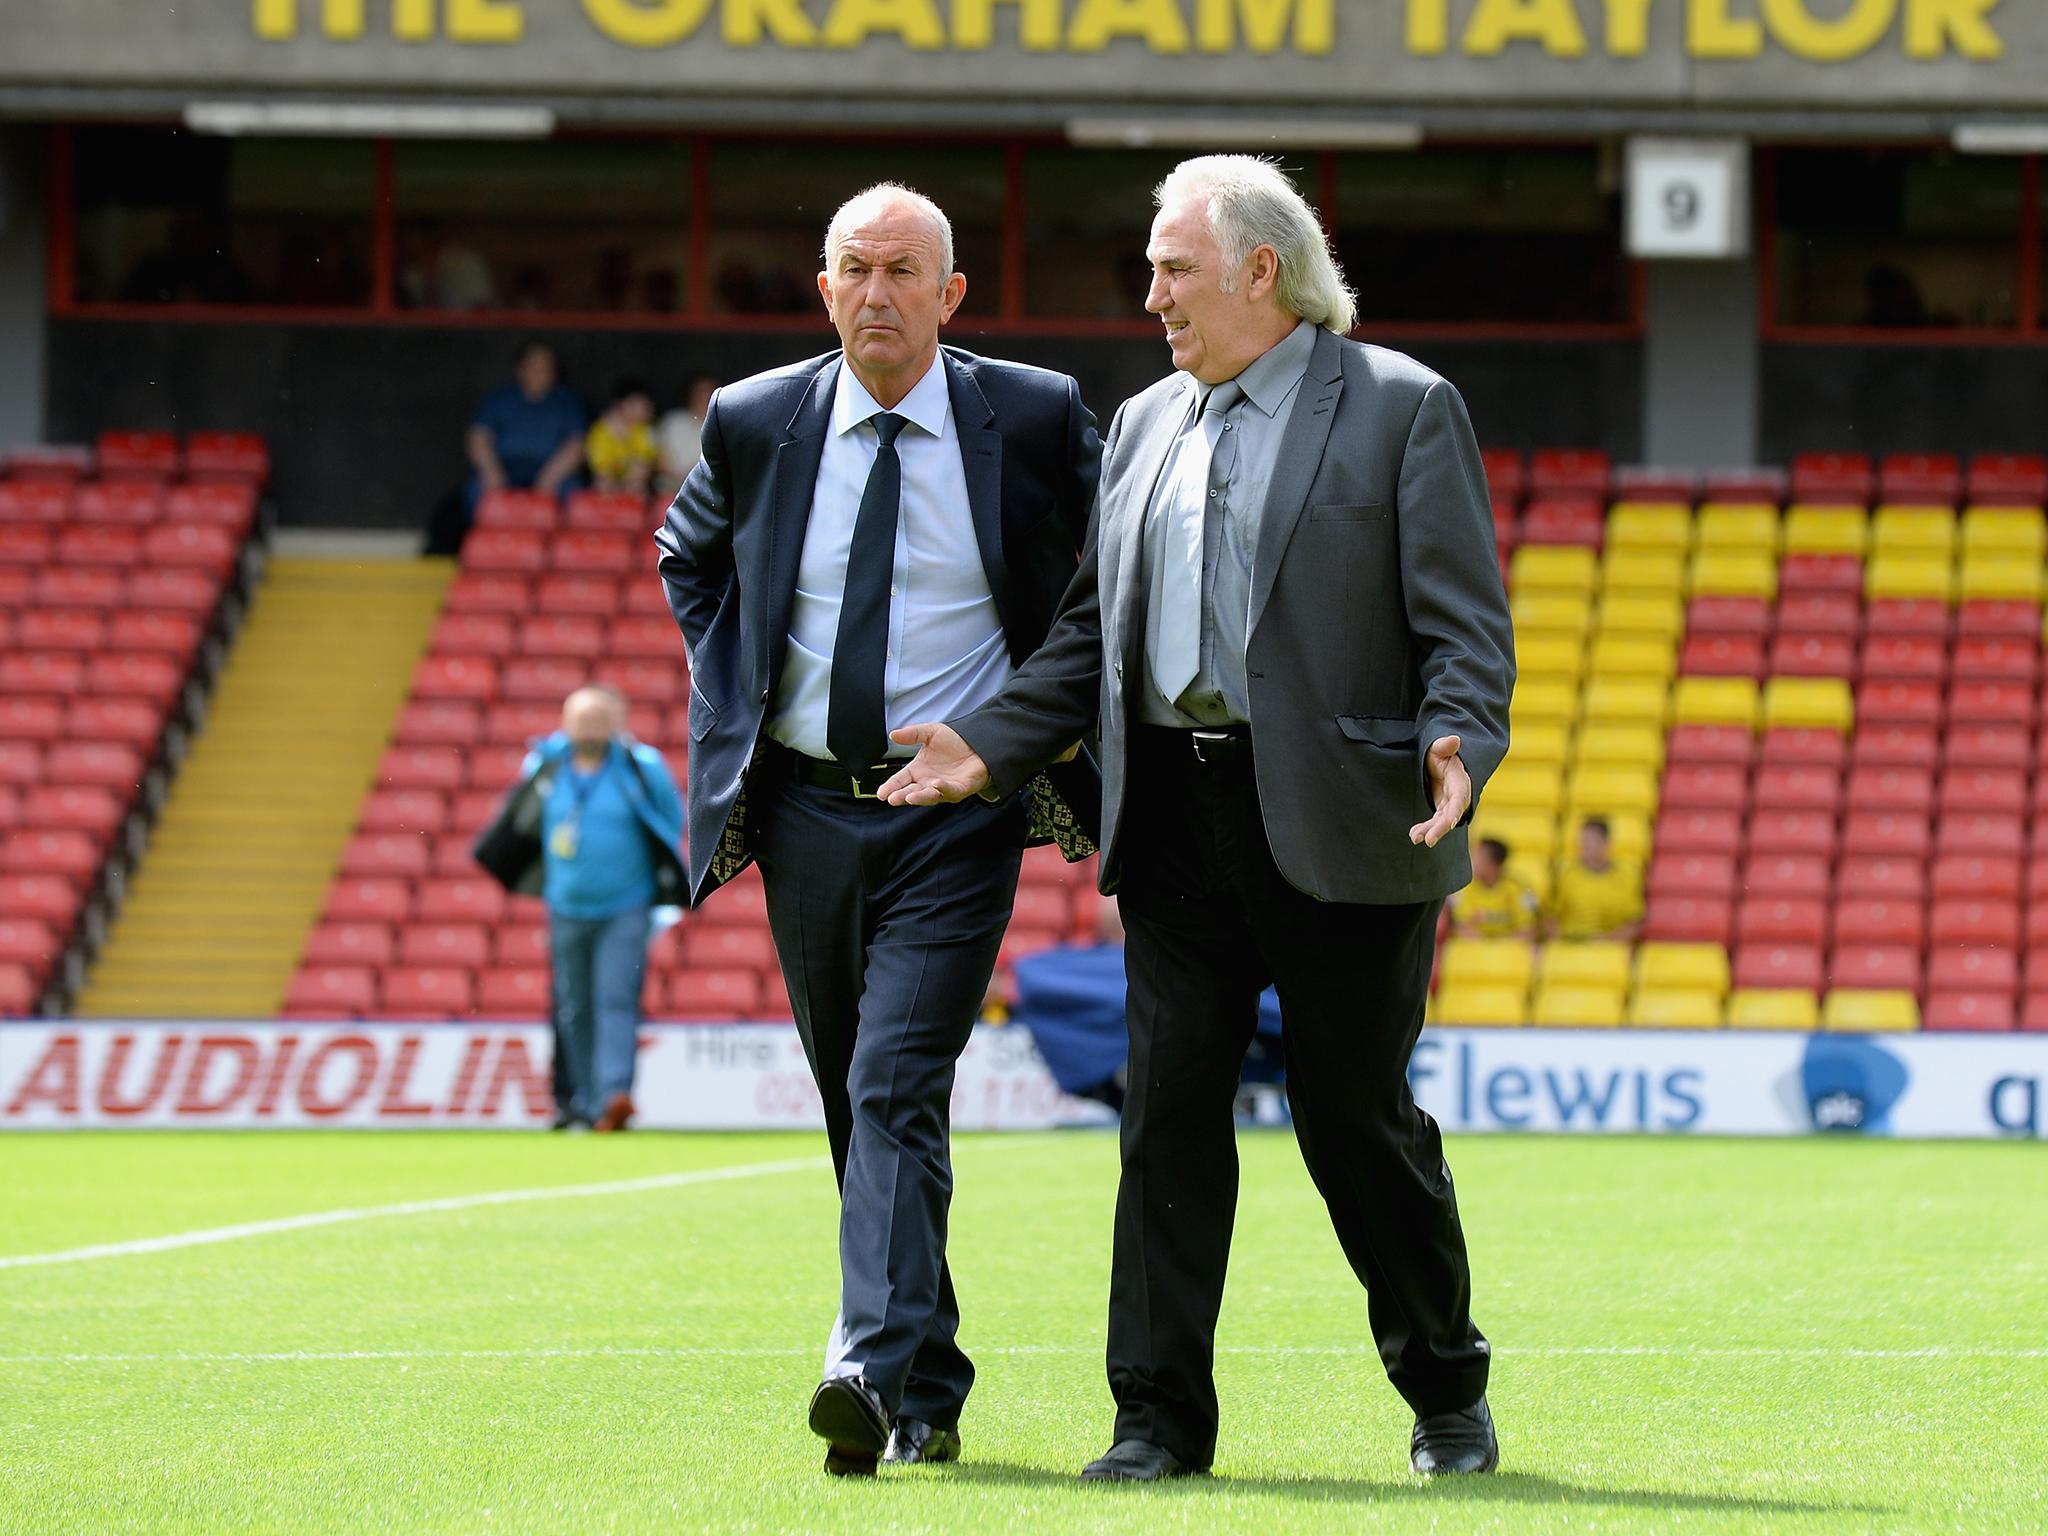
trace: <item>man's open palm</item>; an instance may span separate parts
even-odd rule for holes
[[[1472,783],[1459,755],[1462,740],[1454,734],[1435,740],[1426,757],[1426,769],[1435,814],[1428,820],[1410,827],[1411,842],[1434,848],[1443,836],[1458,825],[1472,801]]]
[[[949,725],[936,723],[908,725],[891,732],[892,741],[919,746],[918,755],[881,785],[876,795],[893,805],[931,805],[956,802],[978,793],[989,784],[990,776],[985,763]]]

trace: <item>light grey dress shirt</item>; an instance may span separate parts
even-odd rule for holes
[[[990,699],[1014,671],[976,536],[942,357],[893,409],[909,422],[895,441],[901,464],[901,493],[884,680],[886,724],[892,730],[913,721],[952,719]],[[801,554],[783,673],[766,731],[799,754],[830,760],[826,740],[832,663],[851,541],[862,495],[880,447],[871,419],[883,410],[842,361]],[[891,743],[888,756],[907,757],[916,749]]]
[[[1170,543],[1164,532],[1176,497],[1197,496],[1204,498],[1200,651],[1192,681],[1172,700],[1165,697],[1154,675],[1141,695],[1137,718],[1144,724],[1182,728],[1250,723],[1245,659],[1253,562],[1265,501],[1287,423],[1314,347],[1317,328],[1303,321],[1234,379],[1243,395],[1226,412],[1208,476],[1189,475],[1186,463],[1207,451],[1200,420],[1212,386],[1198,386],[1192,394],[1187,420],[1159,475],[1145,519],[1144,566],[1148,579],[1147,656],[1157,663],[1162,645],[1160,592],[1169,579]]]

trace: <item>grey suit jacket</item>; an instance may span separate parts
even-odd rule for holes
[[[1432,742],[1455,733],[1477,796],[1508,749],[1508,705],[1515,674],[1511,624],[1496,556],[1490,500],[1464,402],[1448,382],[1407,356],[1320,332],[1283,438],[1255,553],[1246,656],[1258,790],[1270,848],[1281,873],[1300,890],[1334,902],[1395,904],[1442,898],[1471,879],[1466,831],[1462,825],[1430,849],[1410,844],[1407,829],[1432,813],[1423,758]],[[1122,873],[1120,835],[1138,688],[1145,687],[1143,519],[1194,382],[1177,373],[1124,402],[1105,441],[1100,491],[1088,549],[1046,643],[992,702],[952,723],[989,766],[995,792],[1012,790],[1100,719],[1103,780],[1101,887],[1112,892]]]

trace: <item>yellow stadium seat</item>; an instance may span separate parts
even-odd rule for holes
[[[1620,676],[1594,676],[1585,686],[1583,701],[1583,717],[1587,724],[1644,724],[1661,727],[1666,719],[1671,691],[1662,680]]]
[[[1997,551],[2030,554],[2039,559],[2048,544],[2048,526],[2040,508],[1977,507],[1966,508],[1961,521],[1961,540],[1964,554],[1983,551]]]
[[[1665,757],[1666,736],[1661,727],[1644,724],[1603,724],[1589,727],[1579,733],[1572,761],[1581,766],[1592,764],[1646,767],[1661,772]]]
[[[1647,503],[1622,501],[1611,506],[1606,523],[1606,545],[1608,549],[1646,549],[1688,552],[1692,541],[1693,516],[1685,503]]]
[[[1728,1027],[1811,1032],[1818,1027],[1820,1014],[1818,999],[1809,991],[1789,989],[1736,989],[1729,998],[1726,1017]]]
[[[1782,548],[1785,554],[1801,553],[1863,556],[1868,544],[1868,514],[1861,506],[1801,505],[1789,507],[1783,521]]]
[[[1567,726],[1551,722],[1517,724],[1512,728],[1510,748],[1503,765],[1512,764],[1519,766],[1542,764],[1559,767],[1571,759],[1571,732]]]
[[[1624,592],[1608,594],[1602,601],[1594,627],[1596,634],[1621,633],[1652,636],[1676,642],[1683,636],[1685,622],[1683,600],[1675,593]]]
[[[1957,520],[1954,511],[1947,507],[1885,504],[1879,507],[1873,519],[1871,549],[1874,554],[1912,551],[1950,556],[1953,552],[1957,531]]]
[[[1695,522],[1695,545],[1698,550],[1731,550],[1763,553],[1774,560],[1779,548],[1780,522],[1777,507],[1767,504],[1708,502],[1699,508]]]
[[[1594,607],[1584,595],[1539,590],[1527,592],[1518,591],[1512,595],[1510,604],[1512,621],[1518,642],[1524,637],[1544,633],[1555,633],[1582,637],[1592,629]]]
[[[1445,986],[1436,993],[1432,1010],[1434,1021],[1442,1024],[1463,1026],[1484,1025],[1514,1026],[1527,1022],[1527,995],[1522,989],[1511,986],[1483,986],[1455,987]]]
[[[1649,549],[1625,547],[1608,551],[1602,563],[1601,576],[1603,591],[1608,594],[1632,593],[1681,594],[1684,588],[1687,555],[1680,549]]]
[[[1570,809],[1606,813],[1625,813],[1653,818],[1658,805],[1658,776],[1649,768],[1586,763],[1582,761],[1572,774],[1565,787],[1564,802]]]
[[[1542,986],[1553,987],[1610,989],[1625,994],[1630,984],[1631,945],[1614,941],[1558,941],[1544,945],[1538,959],[1537,975]]]
[[[1541,678],[1523,679],[1518,677],[1510,703],[1511,734],[1525,722],[1547,722],[1569,726],[1578,718],[1582,691],[1576,681],[1557,678]]]
[[[1564,800],[1561,768],[1556,764],[1519,764],[1504,762],[1487,781],[1483,795],[1489,808],[1499,810],[1539,811],[1554,817]]]
[[[1594,551],[1589,548],[1574,546],[1522,545],[1511,555],[1510,578],[1512,590],[1532,592],[1540,591],[1589,596],[1596,590],[1598,569]]]
[[[1843,1032],[1912,1031],[1921,1027],[1917,1002],[1911,992],[1850,989],[1834,989],[1827,994],[1821,1009],[1821,1026],[1826,1030]]]
[[[1636,1027],[1690,1028],[1716,1028],[1722,1024],[1722,998],[1717,992],[1704,989],[1665,989],[1639,990],[1631,1001],[1627,1022]]]
[[[1758,690],[1754,679],[1685,676],[1678,679],[1671,693],[1671,717],[1674,724],[1711,724],[1738,725],[1755,729],[1758,709]]]
[[[1776,596],[1778,567],[1774,556],[1759,549],[1709,548],[1703,547],[1693,556],[1689,584],[1693,595],[1756,597],[1769,600]]]
[[[1512,860],[1548,864],[1554,857],[1560,842],[1559,818],[1550,812],[1494,807],[1489,786],[1483,793],[1470,831],[1472,839],[1495,838],[1509,846]]]
[[[1579,637],[1552,633],[1540,633],[1517,639],[1516,661],[1518,676],[1562,677],[1575,680],[1582,675],[1585,659],[1585,646]]]
[[[1865,570],[1865,596],[1872,600],[1897,598],[1930,599],[1950,602],[1954,601],[1955,567],[1947,551],[1907,548],[1890,550],[1880,549],[1870,559]]]
[[[2039,602],[2043,595],[2043,566],[2039,552],[1975,549],[1965,549],[1957,592],[1962,600],[1987,599]]]
[[[1503,938],[1452,938],[1446,941],[1438,962],[1443,987],[1492,986],[1511,986],[1525,993],[1534,971],[1533,946],[1523,940]]]
[[[1647,861],[1651,840],[1651,823],[1649,818],[1634,814],[1617,813],[1603,816],[1608,823],[1610,854],[1616,864],[1631,867],[1640,880],[1641,866]],[[1596,807],[1572,807],[1564,817],[1563,834],[1559,849],[1560,857],[1576,857],[1580,830],[1584,820],[1605,814]]]
[[[1621,1025],[1625,1020],[1626,991],[1618,988],[1545,984],[1536,990],[1530,1012],[1530,1022],[1537,1025],[1568,1028],[1611,1027]]]
[[[1638,947],[1635,959],[1635,985],[1638,993],[1678,990],[1698,990],[1708,992],[1718,998],[1726,994],[1730,985],[1730,970],[1727,952],[1719,944],[1701,943],[1649,942]]]
[[[1589,672],[1599,676],[1643,676],[1666,680],[1674,675],[1676,668],[1676,644],[1669,638],[1637,632],[1603,631],[1596,633],[1587,659]]]
[[[1854,699],[1848,679],[1777,677],[1769,680],[1764,689],[1762,705],[1762,725],[1765,730],[1781,727],[1831,728],[1847,733],[1854,725]]]

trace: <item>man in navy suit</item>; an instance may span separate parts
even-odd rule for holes
[[[956,805],[936,819],[902,816],[873,795],[912,749],[889,740],[891,729],[985,705],[1044,640],[1085,541],[1101,451],[1094,423],[1071,377],[940,348],[937,334],[966,294],[944,212],[908,188],[885,183],[853,197],[830,222],[819,288],[843,350],[727,386],[716,393],[701,428],[702,452],[656,537],[660,571],[691,659],[688,861],[693,903],[757,859],[793,1011],[819,1091],[842,1194],[841,1298],[809,1424],[828,1443],[827,1472],[870,1473],[879,1461],[951,1461],[974,1369],[955,1340],[960,1316],[943,1254],[951,1183],[947,1125],[954,1070],[991,977],[1027,842],[1057,841],[1071,859],[1091,853],[1101,785],[1090,754],[1073,754],[1007,796]]]

